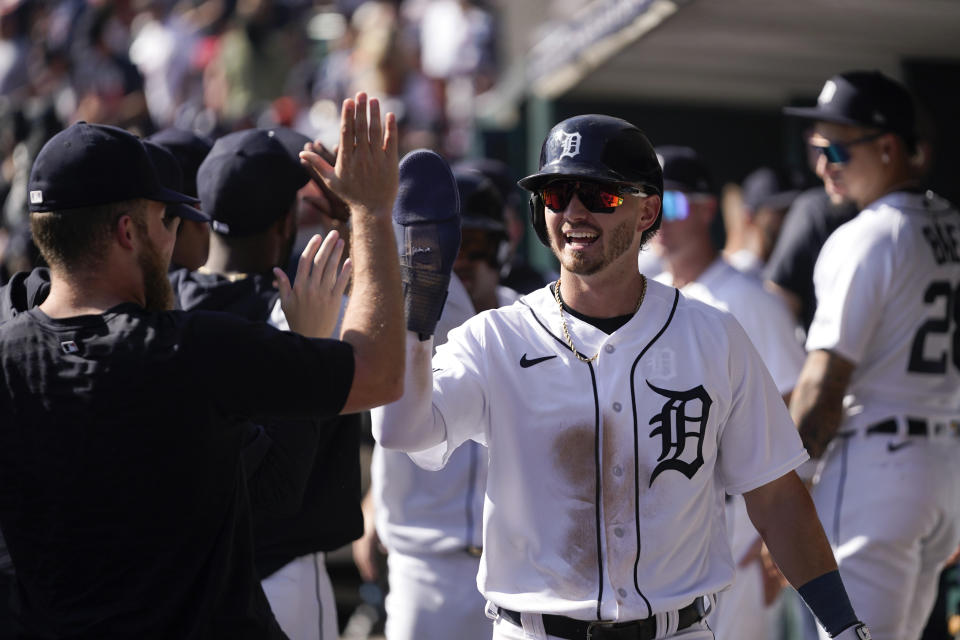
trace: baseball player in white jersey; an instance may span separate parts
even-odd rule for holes
[[[960,409],[960,341],[956,336],[960,319],[960,215],[944,200],[920,189],[916,177],[916,140],[912,99],[904,87],[878,72],[859,71],[834,76],[826,84],[815,107],[785,111],[817,121],[810,142],[821,154],[816,168],[828,192],[852,199],[863,211],[832,233],[819,255],[814,274],[818,304],[807,342],[808,356],[790,407],[810,453],[822,459],[813,495],[853,603],[869,617],[876,639],[917,640],[933,606],[939,572],[960,541],[960,440],[956,431]]]
[[[543,144],[539,173],[520,181],[532,193],[534,228],[561,261],[561,279],[507,307],[479,314],[451,332],[430,363],[432,327],[408,320],[408,351],[404,398],[374,414],[374,434],[384,447],[407,450],[420,464],[439,468],[456,448],[470,439],[488,446],[489,465],[483,524],[483,550],[477,582],[494,620],[494,638],[714,638],[703,617],[709,600],[732,581],[734,572],[723,514],[724,493],[744,494],[750,515],[786,575],[837,638],[870,637],[849,605],[826,539],[804,486],[792,470],[807,459],[777,388],[745,333],[731,316],[643,276],[637,270],[637,251],[661,221],[662,173],[650,143],[638,128],[618,118],[594,115],[573,117],[555,126]],[[405,265],[432,245],[416,243],[409,233],[400,249]],[[405,295],[416,298],[420,290],[415,281]]]
[[[710,225],[717,211],[717,200],[713,193],[708,169],[695,150],[688,147],[662,146],[655,149],[664,171],[663,223],[658,237],[667,270],[655,277],[657,281],[679,288],[684,295],[732,313],[757,349],[769,371],[780,394],[788,400],[804,361],[805,351],[796,336],[796,323],[784,302],[774,294],[765,290],[759,280],[736,269],[721,256],[710,236]],[[708,619],[719,640],[769,640],[776,637],[777,618],[771,604],[781,586],[776,571],[765,567],[758,543],[759,536],[749,519],[743,499],[739,496],[729,496],[726,503],[727,524],[736,571],[733,585],[719,595],[717,610]]]
[[[353,545],[359,566],[364,571],[377,536],[387,551],[389,591],[386,600],[386,636],[393,640],[424,640],[448,638],[451,629],[456,629],[459,640],[490,640],[490,623],[484,612],[484,600],[475,587],[482,545],[481,526],[487,471],[487,449],[470,441],[455,451],[441,471],[427,471],[415,465],[405,453],[375,446],[371,469],[371,490],[377,529]],[[498,285],[507,239],[502,200],[493,183],[478,172],[466,169],[454,170],[461,205],[462,239],[443,311],[433,338],[436,345],[446,342],[447,332],[481,311],[511,304],[520,297],[514,290]]]

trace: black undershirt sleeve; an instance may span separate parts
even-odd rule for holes
[[[263,323],[254,323],[223,313],[194,312],[183,315],[182,351],[193,359],[181,369],[211,395],[214,403],[223,414],[255,419],[287,419],[322,418],[337,415],[344,407],[354,377],[354,359],[352,345],[336,340],[306,338],[294,333],[280,331]]]

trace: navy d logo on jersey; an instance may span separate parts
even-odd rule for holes
[[[652,417],[648,424],[657,426],[650,434],[651,438],[660,436],[662,446],[657,465],[651,474],[650,487],[659,474],[667,470],[679,471],[690,480],[704,463],[703,451],[703,441],[712,401],[702,385],[683,391],[677,391],[659,388],[646,381],[647,387],[667,399],[660,413]],[[690,415],[691,410],[696,412],[699,408],[699,415]]]

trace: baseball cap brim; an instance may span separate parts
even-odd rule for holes
[[[159,185],[155,190],[142,196],[146,199],[153,200],[169,204],[176,204],[195,205],[200,203],[199,199]]]
[[[785,107],[782,112],[786,115],[811,120],[858,126],[877,126],[871,123],[865,123],[858,120],[840,115],[836,113],[819,109],[815,107]]]
[[[177,216],[181,218],[203,223],[208,223],[212,220],[210,216],[200,210],[186,204],[180,203],[169,203],[167,209],[170,214]]]

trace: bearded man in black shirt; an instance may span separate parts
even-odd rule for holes
[[[330,284],[317,236],[304,251],[293,288],[281,277],[281,302],[294,334],[223,314],[173,312],[166,272],[179,224],[165,203],[192,203],[193,199],[162,187],[139,139],[117,128],[79,122],[52,138],[38,156],[30,178],[31,221],[35,238],[51,268],[51,292],[42,304],[0,325],[0,522],[15,568],[18,618],[31,638],[282,638],[254,571],[249,507],[240,461],[243,420],[265,417],[316,418],[364,410],[395,399],[401,392],[404,361],[401,289],[390,211],[397,189],[396,122],[389,113],[382,126],[377,103],[371,100],[368,125],[366,95],[344,102],[341,150],[334,167],[310,153],[303,154],[315,173],[349,205],[353,223],[355,280],[341,341],[315,338],[321,288]]]

